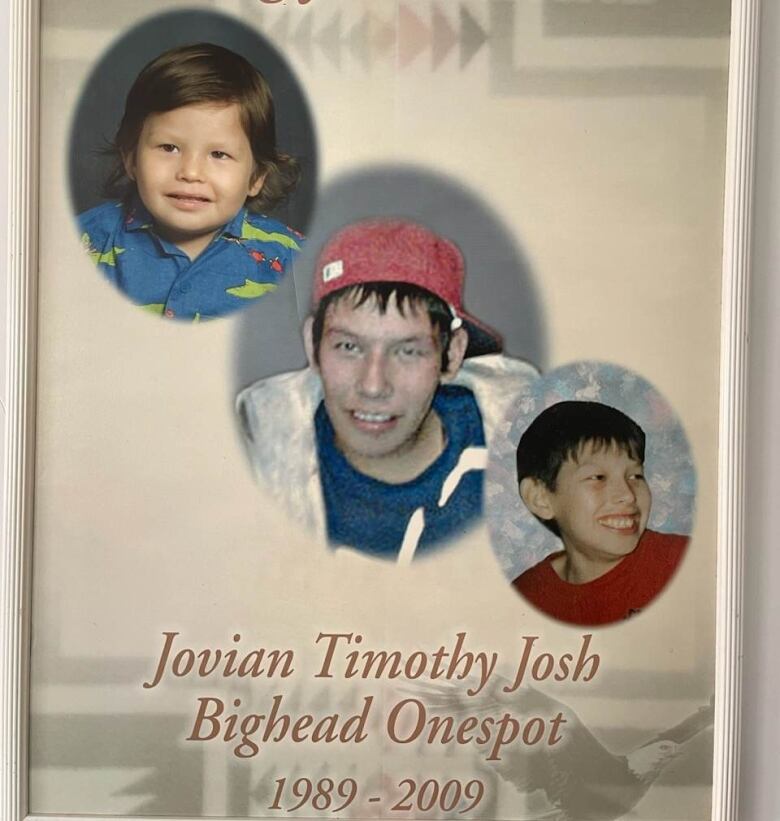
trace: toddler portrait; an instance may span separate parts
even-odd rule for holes
[[[302,242],[302,234],[265,214],[295,188],[300,174],[298,161],[277,148],[274,101],[266,79],[244,57],[220,45],[205,42],[169,49],[145,65],[127,94],[124,113],[111,146],[114,163],[104,188],[109,200],[78,215],[80,238],[87,254],[103,274],[138,306],[168,318],[195,321],[226,315],[273,291],[291,266]]]

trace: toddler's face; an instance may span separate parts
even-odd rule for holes
[[[612,561],[633,551],[646,527],[652,502],[651,493],[644,476],[643,465],[618,446],[594,448],[592,443],[586,442],[580,449],[576,460],[571,458],[564,462],[559,471],[555,491],[548,491],[551,511],[560,530],[567,552],[575,551],[592,561]]]
[[[124,160],[128,176],[136,182],[140,198],[154,219],[156,230],[164,237],[178,246],[193,258],[205,248],[220,228],[237,214],[248,196],[255,196],[262,188],[263,178],[255,179],[255,165],[250,144],[241,124],[239,105],[232,103],[227,105],[195,104],[148,116],[144,123],[136,150]]]

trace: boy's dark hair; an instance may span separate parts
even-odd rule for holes
[[[645,435],[641,427],[625,414],[613,407],[598,402],[582,401],[564,401],[550,406],[537,416],[521,437],[516,454],[517,477],[518,489],[524,478],[531,478],[543,483],[550,491],[555,492],[558,474],[562,465],[569,459],[577,460],[580,449],[587,443],[596,448],[617,447],[642,464],[645,457]],[[559,537],[560,533],[555,520],[538,520]]]
[[[247,199],[247,207],[256,212],[266,211],[286,196],[296,185],[300,176],[300,167],[295,159],[278,151],[276,147],[275,112],[271,91],[263,76],[244,58],[226,48],[210,43],[200,43],[170,49],[154,59],[142,69],[127,95],[124,114],[112,145],[115,163],[105,186],[106,196],[127,199],[136,190],[126,176],[123,159],[136,150],[144,122],[150,114],[167,112],[187,105],[204,103],[225,104],[235,103],[239,106],[241,122],[250,144],[256,167],[254,179],[265,173],[265,178],[261,191],[255,196]]]
[[[370,282],[364,284],[348,286],[324,296],[317,306],[313,317],[312,334],[315,362],[319,365],[319,350],[324,328],[324,321],[328,307],[344,299],[351,300],[356,308],[371,300],[375,300],[380,314],[385,314],[390,299],[394,296],[396,304],[401,315],[405,315],[406,310],[426,310],[441,347],[441,370],[445,372],[449,363],[448,351],[451,335],[452,312],[446,302],[423,288],[412,284],[395,282]]]

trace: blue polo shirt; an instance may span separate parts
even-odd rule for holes
[[[443,506],[440,501],[445,481],[456,472],[461,455],[466,448],[485,448],[485,439],[481,415],[475,398],[471,391],[461,386],[445,385],[439,387],[432,404],[444,428],[447,442],[442,453],[425,471],[411,481],[399,484],[389,484],[360,473],[352,467],[335,444],[333,427],[322,402],[315,413],[315,430],[321,483],[326,514],[328,538],[331,543],[353,547],[361,552],[381,558],[394,559],[398,556],[410,520],[416,510],[423,509],[425,524],[414,556],[418,556],[462,535],[482,516],[484,470],[468,470],[457,478],[457,484]]]
[[[253,213],[244,208],[219,232],[195,260],[190,260],[186,253],[157,234],[150,214],[137,197],[128,207],[117,201],[111,201],[84,212],[78,218],[82,242],[89,256],[106,277],[139,306],[169,318],[196,320],[225,315],[241,308],[274,289],[290,267],[302,241],[302,235],[274,219]]]

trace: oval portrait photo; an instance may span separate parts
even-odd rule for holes
[[[285,61],[266,40],[250,28],[221,14],[188,11],[156,16],[129,31],[106,52],[94,68],[82,92],[71,133],[70,168],[71,194],[82,246],[99,272],[135,305],[165,318],[193,322],[228,315],[275,291],[292,268],[313,206],[316,166],[313,127],[303,92]]]
[[[676,415],[658,391],[643,378],[620,366],[596,362],[580,362],[557,369],[541,377],[510,413],[503,434],[491,451],[486,486],[487,514],[494,551],[507,578],[518,594],[536,609],[560,621],[583,626],[611,624],[635,616],[654,600],[672,579],[685,554],[692,527],[696,481],[689,444]]]
[[[538,302],[534,277],[515,238],[479,195],[456,181],[418,167],[370,168],[340,178],[323,189],[307,245],[295,270],[296,288],[280,287],[278,302],[258,304],[236,323],[237,410],[241,437],[259,489],[257,502],[287,510],[301,531],[311,533],[312,543],[331,551],[404,565],[436,555],[460,542],[484,520],[483,493],[487,448],[514,397],[522,394],[539,375],[531,362],[544,357],[546,320]],[[517,322],[520,311],[528,314],[529,322]]]

